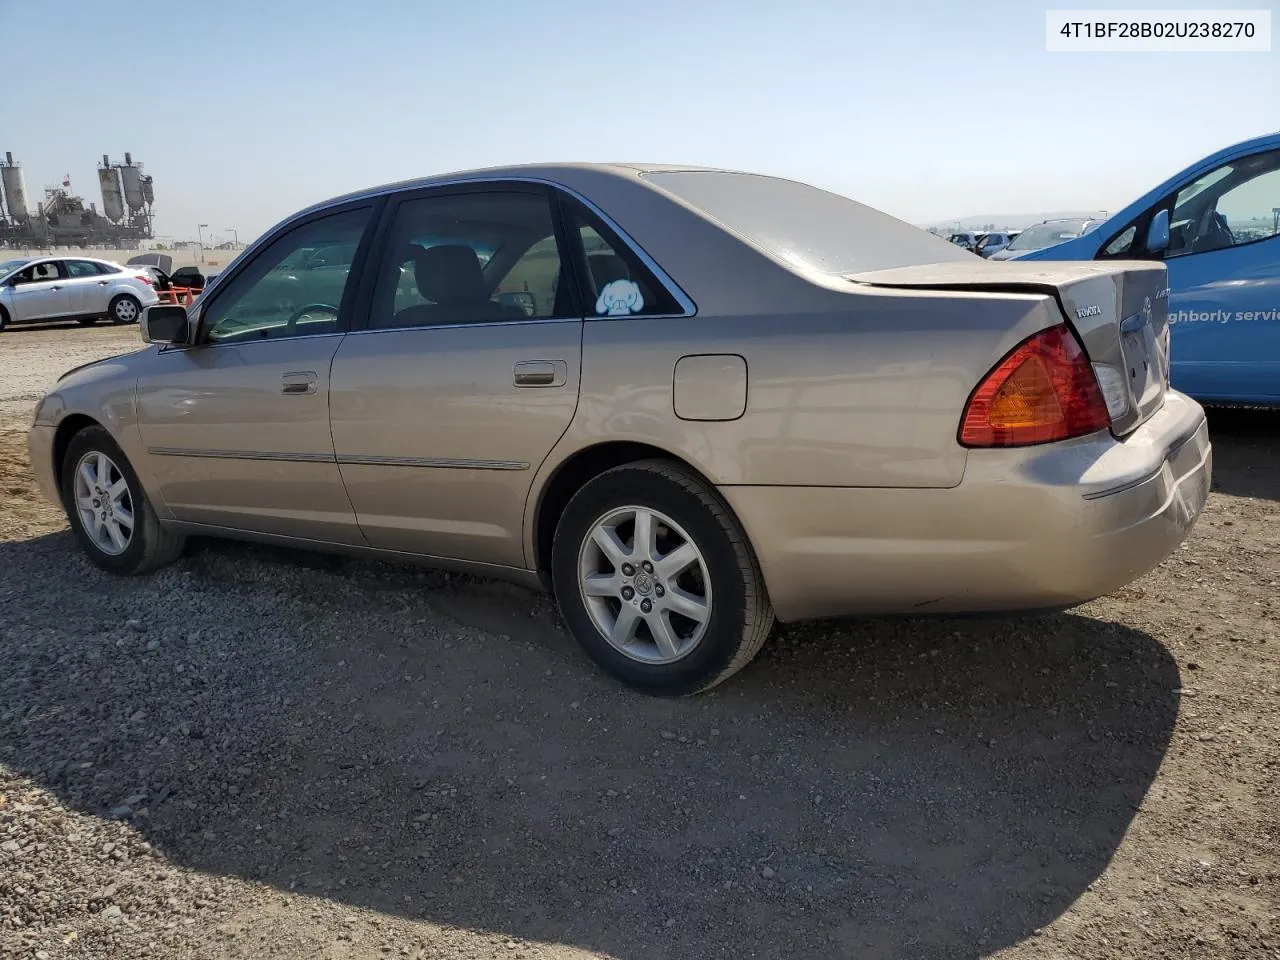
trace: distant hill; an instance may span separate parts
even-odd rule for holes
[[[1105,217],[1105,211],[1093,210],[1091,211],[1054,211],[1039,213],[1004,215],[973,215],[955,219],[937,221],[919,225],[925,229],[970,231],[990,229],[995,230],[1019,230],[1047,219],[1056,219],[1086,217]]]

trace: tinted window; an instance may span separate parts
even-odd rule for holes
[[[1280,164],[1280,150],[1233,161],[1207,173],[1178,192],[1170,216],[1170,243],[1165,255],[1169,258],[1247,244],[1275,236],[1280,228]]]
[[[326,333],[341,330],[346,318],[339,315],[351,271],[353,256],[371,214],[368,207],[319,218],[288,231],[269,245],[210,302],[201,317],[206,339],[212,342],[241,341]],[[312,249],[334,247],[345,251],[345,256],[328,258],[313,269],[293,256],[303,247]]]
[[[971,261],[972,254],[907,223],[849,199],[802,183],[757,175],[711,171],[645,173],[647,180],[689,203],[763,251],[783,262],[828,274],[841,274],[944,261]]]
[[[102,272],[98,269],[98,265],[90,261],[74,260],[68,260],[63,262],[68,276],[72,278],[83,278],[100,276]]]
[[[564,205],[568,227],[579,243],[582,257],[578,271],[584,278],[583,293],[586,316],[646,316],[683,314],[684,309],[665,286],[661,284],[636,253],[628,246],[594,214],[577,201],[566,200]]]
[[[102,263],[95,263],[94,265],[99,273],[105,275],[115,274],[124,272],[122,268],[114,264]]]
[[[370,317],[370,328],[392,328],[511,321],[571,316],[571,297],[559,282],[561,259],[549,200],[544,194],[496,191],[420,197],[402,202],[396,212],[379,272]]]

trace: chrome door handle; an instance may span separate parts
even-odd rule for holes
[[[281,393],[288,395],[296,395],[315,394],[317,390],[317,374],[313,371],[286,372],[282,377],[282,384]]]
[[[96,283],[101,286],[105,286],[108,285],[109,281],[105,280],[101,280]]]
[[[521,387],[550,387],[563,386],[567,380],[567,363],[561,360],[540,361],[525,361],[516,363],[514,369],[514,385]]]

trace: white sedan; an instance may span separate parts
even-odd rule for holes
[[[91,258],[41,257],[0,261],[0,331],[12,323],[35,321],[74,320],[87,325],[105,317],[114,324],[136,323],[145,308],[159,301],[152,278],[141,270]]]

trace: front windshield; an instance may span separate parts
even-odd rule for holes
[[[31,261],[27,259],[14,259],[0,262],[0,279],[11,272],[20,268]]]
[[[1088,220],[1070,220],[1037,224],[1024,230],[1005,249],[1012,251],[1017,250],[1026,251],[1037,250],[1058,244],[1081,235]]]

